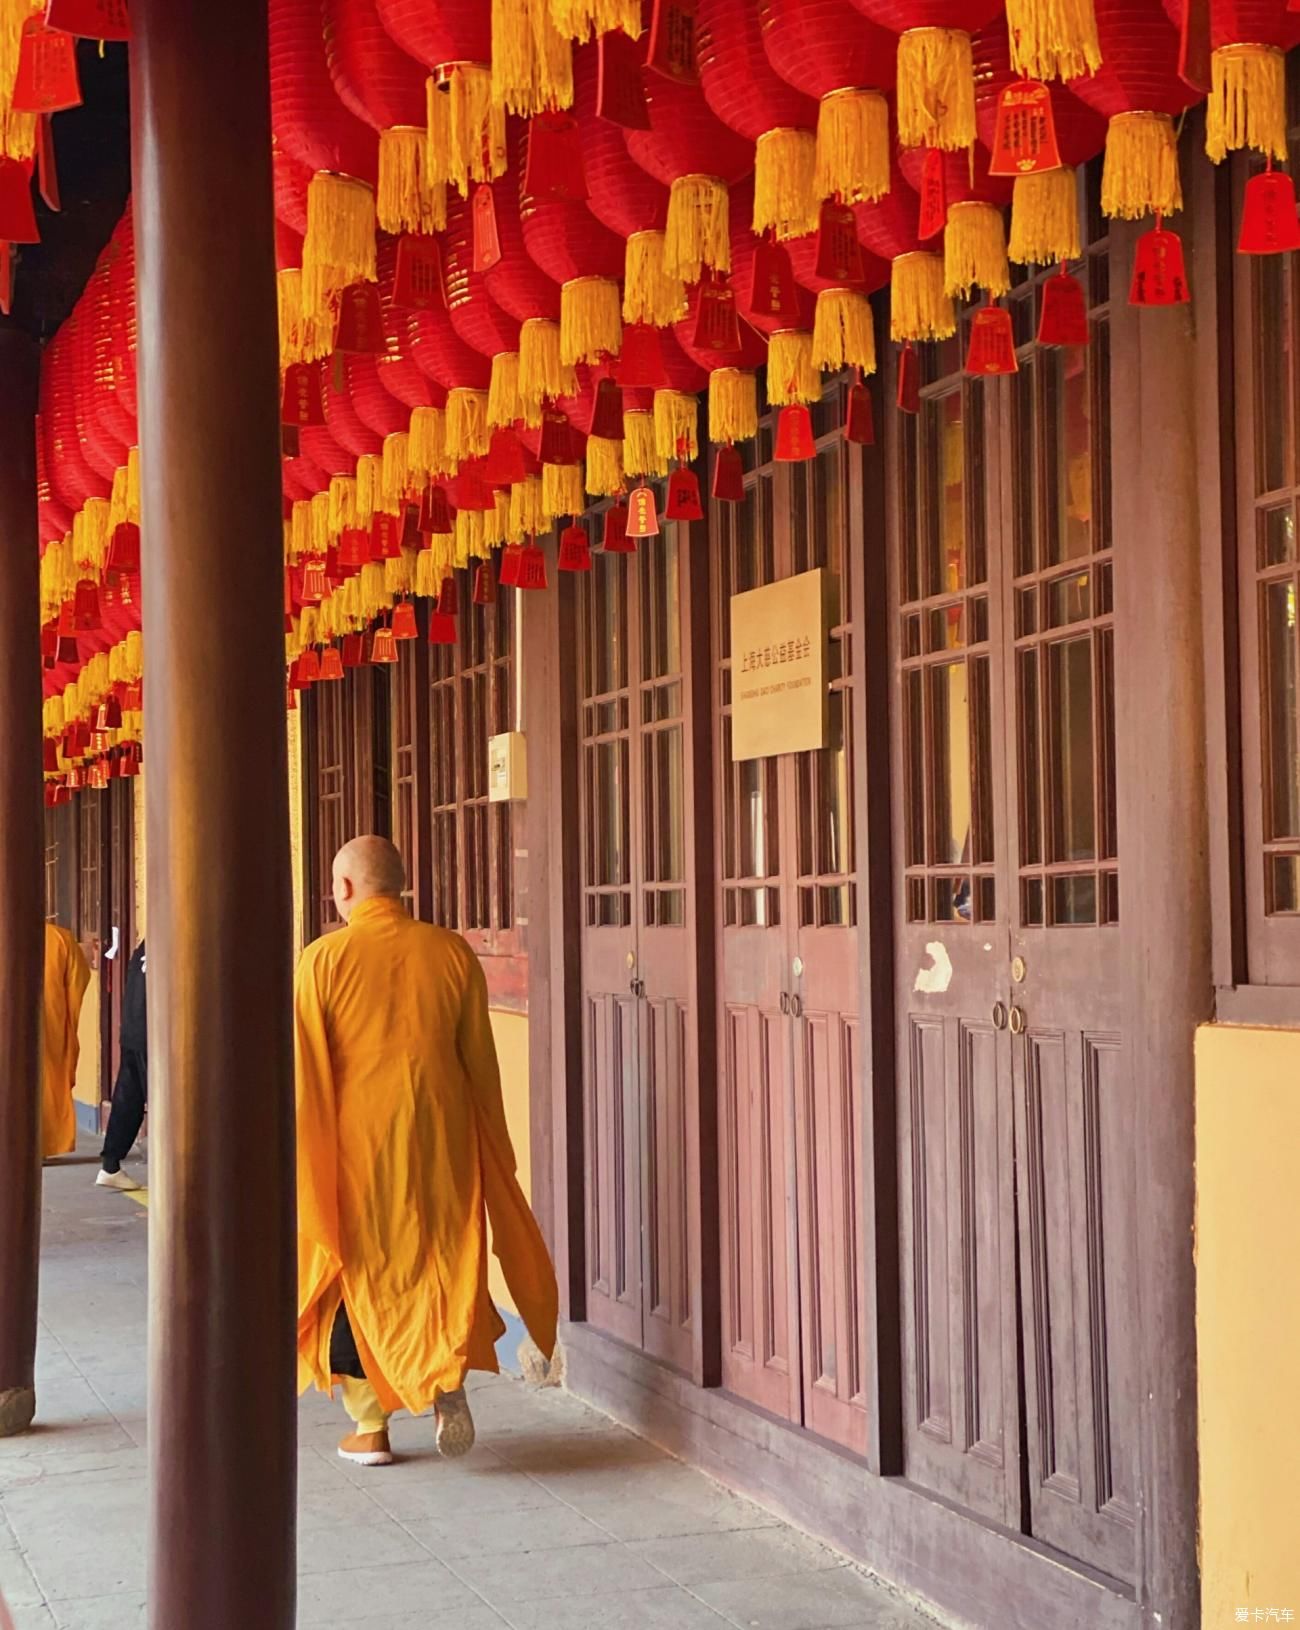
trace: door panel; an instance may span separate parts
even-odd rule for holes
[[[587,1258],[589,1266],[589,1308],[592,1321],[628,1342],[639,1343],[641,1327],[640,1119],[637,1086],[637,1016],[635,1000],[626,992],[592,995],[589,988],[585,1004],[584,1055],[587,1062],[586,1117],[588,1192],[587,1223]]]
[[[644,1148],[646,1152],[644,1249],[645,1319],[643,1339],[647,1351],[685,1368],[690,1362],[691,1302],[689,1278],[690,1240],[687,1158],[688,1144],[687,1007],[676,999],[644,999],[639,1016],[641,1047],[639,1075],[645,1106]]]

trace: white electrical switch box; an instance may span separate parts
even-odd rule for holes
[[[488,794],[490,802],[521,801],[527,798],[527,784],[525,738],[522,732],[513,731],[494,735],[488,740]]]

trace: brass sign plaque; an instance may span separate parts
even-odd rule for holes
[[[731,597],[730,606],[731,644],[732,757],[737,761],[823,748],[827,736],[827,636],[825,571],[820,568]]]

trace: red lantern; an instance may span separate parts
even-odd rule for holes
[[[374,132],[345,107],[335,91],[326,56],[320,0],[269,0],[268,19],[272,130],[283,149],[313,172],[339,172],[374,184],[377,178],[378,143]]]
[[[418,62],[399,48],[381,20],[375,0],[322,0],[321,21],[327,64],[335,90],[345,106],[356,117],[380,132],[398,126],[425,127],[427,118],[425,91],[426,73]]]
[[[596,111],[602,121],[633,130],[649,129],[649,118],[641,72],[641,58],[637,43],[619,29],[612,29],[597,37],[594,47],[598,69]]]
[[[630,155],[622,132],[598,108],[599,51],[604,41],[621,36],[616,34],[580,48],[574,55],[574,112],[581,134],[588,209],[601,223],[625,239],[638,231],[663,228],[667,220],[668,192],[664,184],[649,174]],[[649,130],[649,112],[642,89],[640,101],[646,123],[626,128]],[[640,74],[636,83],[641,91]]]
[[[444,267],[448,315],[455,332],[469,345],[489,358],[503,351],[517,351],[519,347],[520,322],[497,304],[490,293],[486,274],[473,269],[473,231],[469,205],[454,192],[448,199],[446,231],[444,235]]]
[[[476,199],[486,193],[493,206],[497,252],[485,276],[486,285],[496,303],[521,323],[534,318],[558,320],[560,313],[560,291],[558,282],[538,265],[527,250],[520,213],[520,162],[523,142],[520,127],[512,126],[508,132],[507,147],[510,163],[506,173],[497,183],[479,187]]]

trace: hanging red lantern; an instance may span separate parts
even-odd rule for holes
[[[1216,164],[1233,151],[1251,149],[1282,163],[1288,159],[1285,54],[1300,44],[1300,15],[1272,0],[1209,0],[1210,86],[1206,112],[1206,152]],[[1188,10],[1186,0],[1165,0],[1165,10],[1180,29]]]
[[[382,436],[365,425],[356,412],[348,389],[345,359],[341,356],[319,366],[322,371],[323,393],[326,427],[337,444],[355,458],[382,452]],[[304,442],[304,450],[310,452]]]
[[[424,375],[445,389],[458,387],[487,390],[490,380],[490,362],[485,354],[468,345],[452,327],[449,315],[445,310],[424,310],[407,313],[407,331],[409,338],[409,355]]]
[[[581,47],[574,55],[574,113],[581,135],[589,211],[605,226],[625,239],[642,230],[663,230],[667,220],[668,188],[635,161],[629,152],[622,131],[597,111],[598,57],[596,44]],[[649,130],[649,111],[646,107],[646,125],[635,128]]]
[[[429,379],[416,364],[412,351],[408,310],[399,303],[396,290],[397,268],[404,249],[417,240],[407,237],[395,241],[382,237],[377,248],[378,287],[383,348],[375,360],[378,379],[385,390],[409,409],[440,405],[444,398],[442,390],[433,388]],[[443,304],[440,284],[434,309],[441,309]],[[441,276],[441,258],[439,253],[439,280]]]
[[[512,123],[507,135],[508,169],[499,181],[483,188],[493,200],[497,252],[492,265],[484,274],[487,287],[496,303],[521,323],[536,317],[558,321],[560,314],[560,283],[540,266],[528,252],[520,216],[520,162],[523,130],[517,121]]]
[[[111,42],[123,42],[131,39],[128,0],[47,0],[46,21],[50,28],[64,31],[76,37]]]
[[[447,227],[443,240],[444,270],[448,312],[453,328],[466,343],[489,358],[503,351],[518,351],[520,344],[520,322],[497,303],[490,292],[487,274],[473,270],[472,224],[470,206],[454,193],[447,202]]]
[[[273,135],[272,146],[272,169],[275,210],[278,221],[290,227],[300,238],[306,233],[308,188],[313,171],[291,155]],[[296,266],[301,266],[301,247],[289,263]]]
[[[279,144],[292,156],[314,173],[333,172],[376,184],[378,145],[374,132],[344,106],[335,91],[326,56],[319,0],[269,0],[268,18],[272,129]]]
[[[852,0],[858,10],[899,37],[896,111],[898,140],[903,147],[927,146],[956,152],[969,146],[975,134],[974,78],[971,54],[971,36],[1001,9],[997,0]]]

